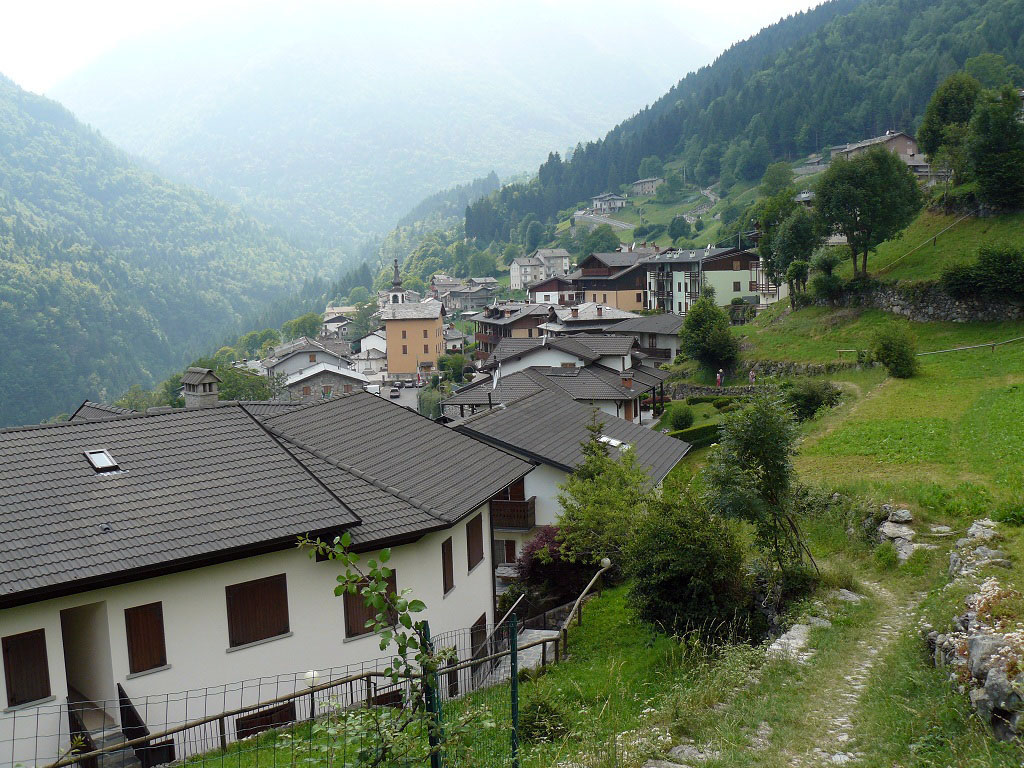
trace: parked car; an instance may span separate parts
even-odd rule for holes
[[[404,382],[400,379],[394,383],[394,387],[398,389],[402,389],[404,386]]]
[[[400,391],[396,388],[392,388],[389,392],[389,399],[398,399],[401,395]]]

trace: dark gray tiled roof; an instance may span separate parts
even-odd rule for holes
[[[539,391],[509,402],[502,407],[487,410],[451,425],[455,430],[516,451],[569,472],[584,460],[579,446],[590,436],[586,428],[592,419],[594,409],[555,392]],[[602,434],[630,444],[640,465],[648,468],[648,474],[654,483],[659,483],[690,449],[689,444],[652,430],[600,412],[597,418],[604,423]]]
[[[593,253],[588,256],[596,259],[610,267],[623,267],[635,265],[641,257],[641,254],[636,252],[608,252],[604,253]]]
[[[571,340],[586,347],[598,356],[623,356],[628,355],[636,343],[634,339],[628,337],[603,334],[576,334],[557,338],[560,341]]]
[[[306,448],[374,477],[406,495],[422,508],[436,509],[449,523],[472,511],[530,470],[530,465],[504,452],[479,444],[442,426],[415,412],[372,394],[359,392],[308,405],[269,419],[265,422],[274,432],[302,444]]]
[[[401,498],[398,491],[363,473],[358,472],[321,454],[310,451],[284,439],[285,447],[314,474],[360,518],[360,523],[349,530],[354,546],[381,546],[381,543],[407,537],[417,537],[428,531],[449,526],[438,511],[419,506],[407,498]]]
[[[290,547],[298,534],[347,528],[358,521],[351,511],[319,482],[240,406],[119,417],[101,421],[76,421],[50,426],[0,431],[0,498],[4,499],[0,525],[0,604],[26,601],[238,556],[238,552]],[[107,449],[122,471],[96,473],[83,452]]]
[[[117,406],[85,400],[71,416],[68,421],[93,420],[97,420],[108,419],[116,416],[125,415],[136,413],[133,409],[122,408]]]
[[[533,351],[547,347],[566,352],[577,357],[586,362],[594,362],[599,356],[586,346],[568,337],[513,338],[508,337],[500,340],[488,361],[496,363],[527,354]]]
[[[647,388],[658,385],[667,380],[672,374],[668,371],[666,371],[643,364],[639,365],[634,364],[629,370],[632,371],[635,381]]]
[[[607,327],[607,332],[612,334],[629,333],[644,333],[667,334],[673,335],[677,334],[682,325],[684,320],[683,316],[670,313],[653,314],[627,319]]]
[[[513,311],[509,317],[502,316],[488,317],[487,313],[489,309],[467,316],[467,319],[493,325],[505,325],[532,315],[547,315],[549,305],[541,304],[508,303],[503,305],[497,305],[497,309],[501,310],[508,309]]]
[[[631,389],[622,388],[620,373],[602,366],[589,365],[584,367],[561,368],[542,366],[534,366],[511,374],[499,375],[497,386],[492,389],[493,379],[489,377],[462,389],[442,403],[451,415],[451,406],[468,405],[478,406],[507,402],[540,390],[560,391],[577,400],[624,400],[637,397],[650,388],[636,378]]]

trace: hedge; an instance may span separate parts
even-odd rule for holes
[[[737,400],[743,399],[742,396],[730,395],[713,395],[701,396],[695,395],[686,397],[686,403],[690,405],[705,403],[713,403],[716,401],[721,400],[731,402]]]
[[[679,439],[688,443],[695,448],[700,448],[705,447],[717,442],[721,425],[717,423],[713,423],[667,433],[672,437]]]

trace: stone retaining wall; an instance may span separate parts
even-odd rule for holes
[[[937,281],[928,282],[872,283],[865,287],[845,291],[842,297],[834,302],[819,300],[814,302],[822,306],[869,307],[904,316],[915,322],[954,322],[958,323],[1015,320],[1024,319],[1024,304],[1004,301],[969,299],[956,299],[948,295]]]

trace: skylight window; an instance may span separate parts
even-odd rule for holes
[[[88,450],[84,454],[89,461],[95,471],[99,473],[118,471],[120,468],[118,463],[106,449]]]
[[[631,446],[629,443],[606,435],[601,435],[598,442],[604,443],[613,447],[617,448],[622,452],[629,450]]]

